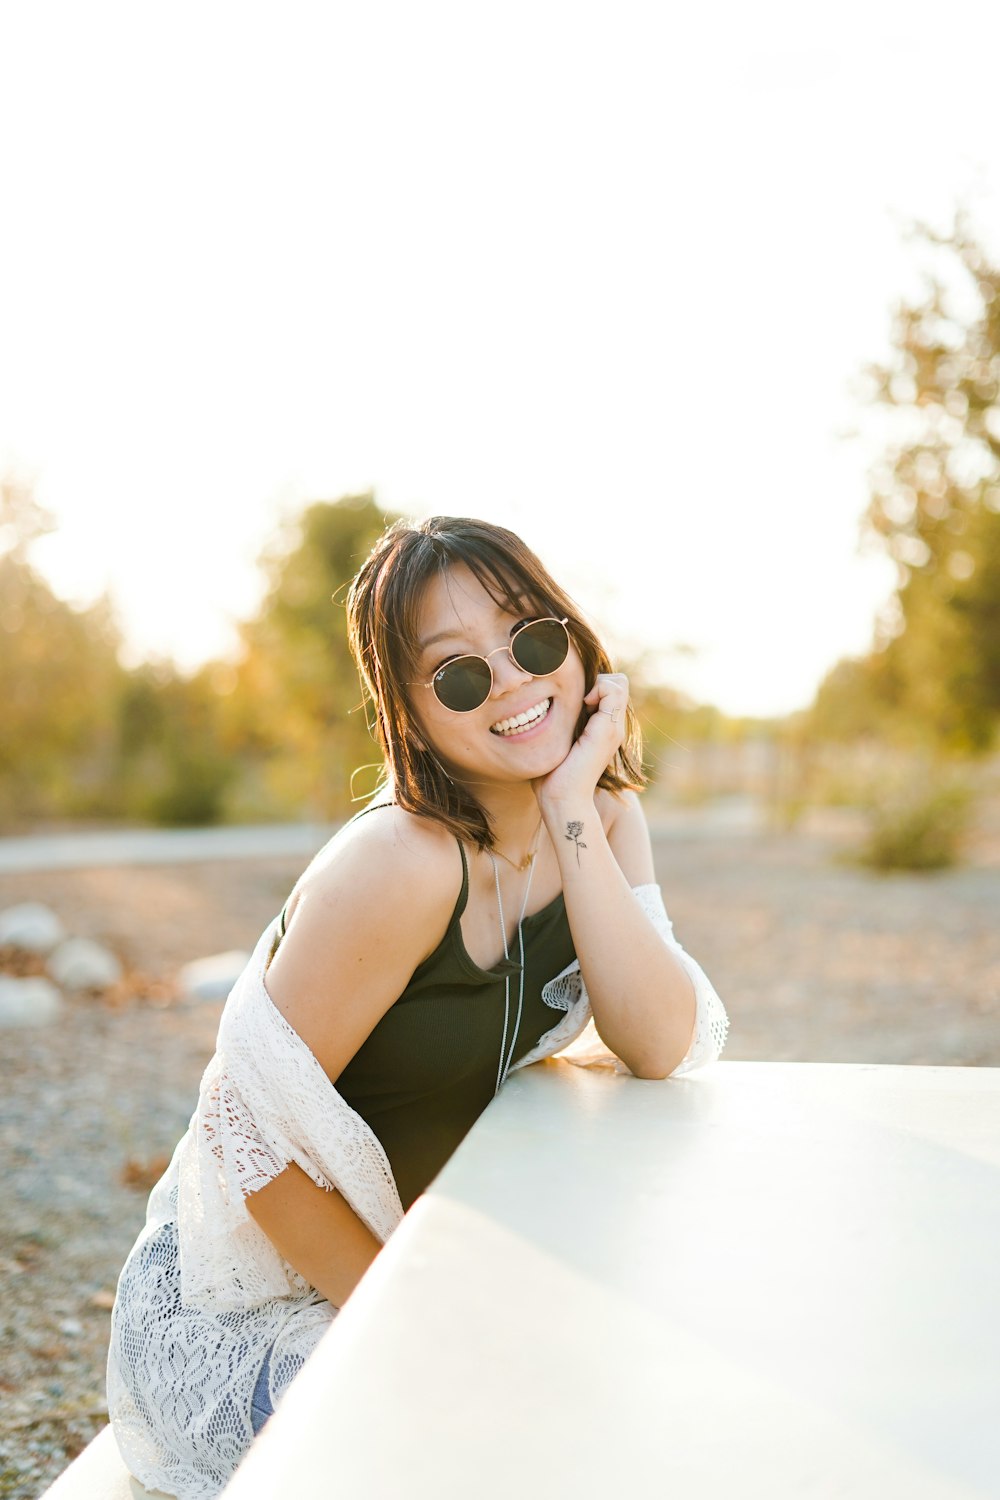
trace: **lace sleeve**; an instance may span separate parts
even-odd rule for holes
[[[672,923],[665,909],[659,887],[655,883],[635,888],[637,899],[668,947],[673,952],[688,974],[694,987],[696,1000],[696,1016],[693,1038],[687,1054],[669,1076],[681,1076],[716,1061],[721,1053],[728,1035],[729,1020],[721,1000],[699,964],[689,955],[674,936]]]
[[[384,1242],[403,1214],[386,1154],[368,1125],[338,1094],[309,1048],[272,1004],[263,983],[267,933],[232,992],[221,1020],[217,1050],[203,1078],[197,1110],[178,1155],[178,1219],[185,1302],[246,1307],[268,1297],[282,1297],[305,1286],[248,1213],[244,1202],[294,1161],[320,1189],[339,1191],[375,1236]]]
[[[224,1065],[206,1072],[197,1109],[179,1158],[180,1256],[186,1298],[193,1306],[210,1299],[233,1306],[250,1306],[307,1289],[307,1284],[282,1256],[246,1210],[246,1199],[272,1181],[294,1160],[320,1188],[330,1186],[313,1162],[291,1138],[274,1113],[252,1108]]]
[[[726,1040],[729,1024],[727,1014],[721,1000],[699,964],[687,953],[674,936],[672,924],[666,912],[658,884],[648,884],[634,888],[635,897],[665,943],[677,957],[693,982],[696,1000],[696,1016],[692,1042],[685,1056],[669,1076],[678,1077],[707,1066],[718,1059]],[[602,1041],[593,1023],[588,996],[578,962],[574,963],[544,987],[543,998],[547,1004],[567,1012],[566,1017],[518,1066],[558,1053],[567,1060],[581,1066],[602,1066],[628,1073],[627,1067]]]

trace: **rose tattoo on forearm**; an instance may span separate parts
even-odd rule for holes
[[[580,850],[588,847],[581,839],[584,826],[583,821],[567,821],[565,838],[575,843],[578,866],[580,862]]]

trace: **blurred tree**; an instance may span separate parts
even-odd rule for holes
[[[224,705],[224,732],[256,762],[256,780],[251,772],[240,813],[251,816],[254,795],[262,812],[307,808],[317,819],[339,815],[349,808],[354,771],[369,766],[356,778],[356,796],[374,789],[380,757],[366,723],[358,674],[347,644],[345,609],[346,587],[378,537],[395,516],[384,513],[371,493],[308,505],[294,526],[261,561],[269,584],[258,615],[242,628],[242,655]]]
[[[208,824],[219,821],[227,812],[226,795],[238,779],[240,765],[222,730],[222,711],[214,667],[209,667],[185,677],[170,663],[145,663],[127,675],[119,705],[115,810],[165,825]]]
[[[79,610],[58,598],[28,559],[32,545],[54,525],[24,484],[9,479],[0,484],[0,692],[5,709],[0,725],[0,818],[87,815],[139,817],[161,823],[199,823],[309,811],[316,818],[335,817],[349,808],[352,772],[367,763],[371,769],[358,782],[358,792],[375,786],[378,756],[364,718],[359,680],[347,647],[344,599],[347,585],[388,520],[369,494],[309,506],[262,561],[268,586],[259,615],[243,627],[241,660],[213,663],[188,677],[168,662],[146,663],[128,672],[118,662],[120,638],[108,601]]]
[[[107,600],[79,610],[58,599],[28,559],[33,543],[53,526],[52,519],[34,500],[30,487],[8,477],[0,481],[0,697],[0,815],[9,820],[71,812],[91,812],[101,801],[115,753],[117,706],[125,675],[118,662],[119,634]]]
[[[877,651],[865,657],[841,659],[824,677],[803,725],[808,738],[823,740],[849,742],[868,737],[891,735],[893,731],[893,713],[898,704],[899,686],[893,675],[886,651]]]
[[[992,745],[1000,717],[1000,268],[990,262],[962,213],[949,234],[940,236],[924,226],[914,231],[926,249],[940,256],[947,274],[928,277],[924,297],[896,309],[890,359],[868,370],[871,395],[888,420],[890,434],[885,457],[874,469],[867,527],[898,565],[895,607],[881,624],[877,645],[882,661],[865,668],[865,683],[888,710],[896,727],[909,726],[945,746],[979,751]],[[827,679],[825,712],[829,710],[836,683]]]

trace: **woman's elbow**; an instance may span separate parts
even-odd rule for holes
[[[652,1081],[662,1081],[670,1077],[683,1060],[685,1053],[666,1063],[644,1063],[637,1066],[630,1066],[630,1070],[634,1076],[640,1079]]]
[[[688,1055],[694,1042],[697,1018],[692,992],[692,1013],[689,1025],[682,1032],[680,1037],[663,1038],[658,1046],[645,1050],[632,1061],[624,1059],[635,1077],[648,1080],[663,1080],[671,1076]]]

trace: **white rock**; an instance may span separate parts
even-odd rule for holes
[[[77,938],[67,940],[51,954],[47,962],[48,973],[60,984],[69,989],[105,989],[117,983],[122,974],[121,966],[115,955],[107,947],[88,939]]]
[[[63,1007],[62,998],[54,985],[42,977],[28,977],[22,978],[0,975],[0,1029],[48,1024],[57,1018]]]
[[[185,998],[197,1000],[212,1000],[225,999],[251,956],[243,951],[233,950],[190,962],[182,968],[178,977],[180,990]]]
[[[10,945],[22,950],[46,955],[66,939],[66,932],[58,917],[49,907],[37,902],[25,902],[6,909],[0,913],[0,945]]]

